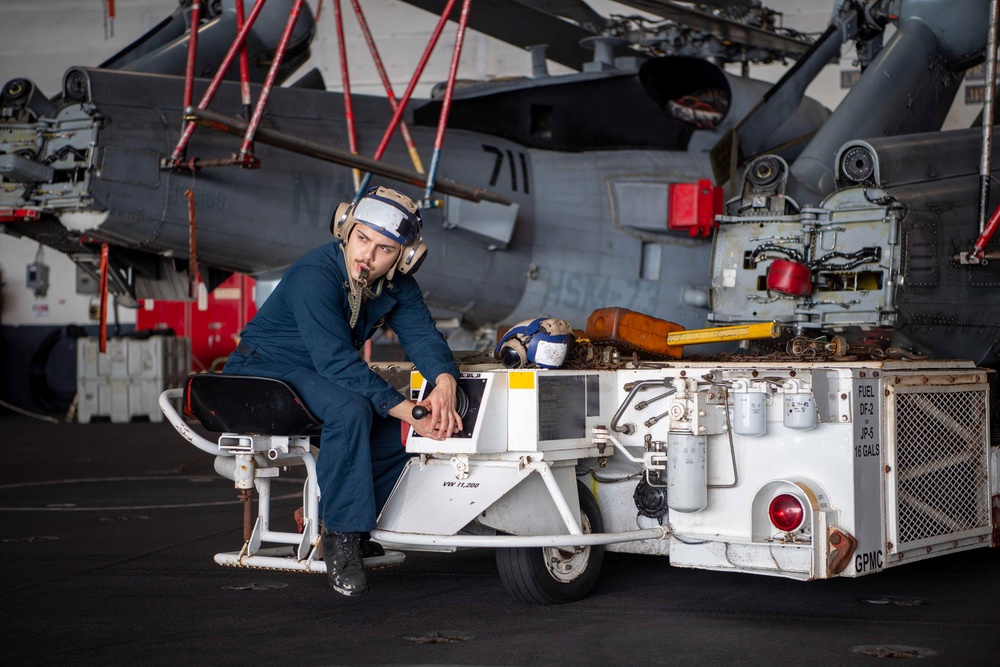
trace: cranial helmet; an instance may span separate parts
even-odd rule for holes
[[[380,186],[369,189],[363,197],[354,203],[343,203],[339,205],[331,222],[331,231],[345,246],[356,224],[360,223],[401,244],[402,248],[399,259],[387,273],[386,278],[391,280],[396,270],[403,274],[415,273],[427,254],[427,247],[421,239],[422,219],[416,203],[404,194],[392,189]]]
[[[565,361],[570,345],[574,339],[570,324],[563,320],[551,318],[536,318],[518,323],[505,333],[496,347],[494,354],[506,368],[520,368],[530,363],[542,368],[557,368]]]

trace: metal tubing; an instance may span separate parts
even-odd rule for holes
[[[421,546],[474,547],[516,548],[533,547],[568,547],[601,545],[653,539],[663,539],[669,537],[670,533],[666,527],[659,526],[649,529],[612,533],[595,533],[580,535],[515,536],[507,535],[486,536],[480,535],[445,535],[406,533],[377,529],[371,532],[372,538],[384,542],[402,545]]]
[[[422,186],[426,183],[423,175],[392,165],[381,163],[360,155],[356,156],[344,151],[267,128],[259,128],[256,137],[257,142],[288,150],[329,162],[362,169],[362,170],[416,186]],[[200,108],[187,108],[184,115],[214,130],[236,136],[242,136],[247,124],[237,119]],[[507,205],[512,204],[510,200],[489,190],[463,185],[449,179],[439,179],[436,187],[438,191],[471,201],[487,201]]]
[[[161,410],[178,433],[190,443],[203,451],[214,456],[225,456],[232,457],[232,453],[224,452],[218,447],[218,443],[206,439],[188,427],[185,421],[172,405],[171,401],[183,399],[184,391],[181,387],[164,390],[159,396],[158,403]]]
[[[666,387],[669,380],[665,378],[661,380],[644,380],[636,382],[612,419],[610,425],[610,430],[616,432],[628,435],[635,432],[635,426],[632,424],[627,424],[623,427],[619,428],[618,423],[630,403],[638,391],[646,387],[653,386],[659,386]],[[674,390],[668,393],[673,393],[677,390]]]
[[[261,542],[297,545],[302,541],[302,535],[298,533],[265,530],[261,532]]]
[[[251,115],[252,107],[249,80],[249,71],[247,50],[245,42],[240,48],[239,61],[241,91],[241,98],[243,113],[243,119],[248,121]],[[235,0],[235,7],[237,32],[241,31],[245,21],[245,16],[243,0]],[[190,102],[187,102],[184,107],[190,106]]]
[[[312,453],[306,449],[295,448],[287,454],[279,457],[279,461],[289,458],[299,458],[306,468],[307,474],[303,491],[304,519],[312,519],[309,523],[309,543],[314,543],[319,534],[319,511],[318,506],[319,494],[317,478],[316,461]]]
[[[979,231],[982,235],[985,231],[989,203],[992,155],[992,140],[994,113],[994,99],[996,80],[996,58],[998,42],[998,7],[1000,0],[992,0],[990,4],[990,16],[988,30],[986,53],[986,76],[983,115],[982,150],[980,168],[980,194],[978,212]]]
[[[459,20],[447,83],[438,120],[438,124],[431,164],[424,193],[424,200],[429,201],[433,190],[440,159],[446,127],[451,105],[456,77],[465,35],[465,30],[467,25],[471,0],[464,0]]]
[[[448,0],[448,3],[444,9],[426,48],[420,59],[408,85],[400,101],[373,157],[375,161],[380,160],[388,146],[389,141],[402,116],[419,79],[439,38],[445,24],[457,0]]]
[[[393,111],[397,110],[399,103],[394,93],[391,81],[390,81],[364,14],[357,0],[351,0],[354,11],[365,40],[368,46],[374,63],[383,85],[388,100]],[[424,169],[408,126],[404,120],[400,120],[399,127],[400,131],[408,150],[414,169],[421,174],[425,173]]]
[[[630,461],[644,466],[645,462],[644,459],[635,457],[629,452],[625,446],[616,439],[610,433],[605,436],[612,444],[619,451]]]
[[[237,36],[223,60],[222,64],[210,83],[209,86],[198,105],[198,109],[206,109],[220,86],[226,72],[231,65],[239,49],[244,45],[248,34],[263,7],[266,0],[257,0],[254,5],[242,28],[238,32]],[[174,166],[184,153],[195,127],[194,123],[188,122],[170,158],[170,166]]]
[[[293,556],[255,555],[250,556],[239,552],[224,552],[215,554],[214,560],[217,564],[236,567],[259,568],[273,570],[287,570],[311,573],[326,573],[326,567],[323,559],[314,557],[301,560],[297,560]],[[404,554],[397,551],[387,551],[385,556],[364,559],[366,567],[382,567],[403,562],[405,558]],[[269,548],[260,550],[256,553],[275,551]]]
[[[544,482],[555,505],[567,528],[572,535],[582,535],[583,533],[575,514],[569,507],[567,502],[555,478],[552,474],[549,465],[543,462],[531,462],[526,467],[538,472]]]
[[[279,68],[283,59],[295,25],[300,13],[303,0],[295,0],[291,10],[283,33],[278,45],[252,117],[249,122],[246,134],[239,153],[239,158],[244,166],[253,166],[252,144],[256,131],[264,112],[268,98],[275,82]]]
[[[243,505],[243,541],[248,543],[252,535],[253,526],[252,507],[252,493],[251,489],[241,489],[238,497]]]
[[[197,45],[198,29],[200,21],[200,0],[193,0],[190,13],[190,33],[188,46],[186,67],[185,74],[185,83],[183,97],[183,107],[187,107],[191,105],[193,97],[193,89],[194,77],[197,54]]]
[[[260,544],[264,541],[264,536],[270,532],[269,527],[270,505],[270,478],[255,478],[253,486],[257,489],[258,495],[257,521],[255,523],[254,529],[250,539],[245,540],[247,555],[253,555],[260,548]],[[297,544],[298,540],[292,543]]]
[[[351,93],[350,79],[340,0],[332,0],[334,6],[336,29],[339,51],[343,90],[343,95],[350,153],[357,155],[358,150]],[[353,169],[354,189],[358,190],[360,183],[360,175],[359,170]]]

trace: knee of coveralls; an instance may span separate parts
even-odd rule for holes
[[[313,370],[309,379],[297,377],[307,371],[286,375],[287,380],[295,386],[306,405],[323,423],[317,467],[317,480],[321,493],[320,508],[324,526],[328,531],[347,532],[369,531],[375,528],[376,510],[371,441],[373,406],[367,398],[329,382]]]

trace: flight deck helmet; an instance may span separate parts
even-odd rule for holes
[[[518,323],[505,333],[496,347],[494,354],[506,368],[520,368],[530,363],[542,368],[552,369],[561,366],[564,362],[574,338],[570,324],[564,320],[540,317]]]
[[[359,222],[401,244],[402,248],[399,259],[385,275],[390,281],[397,270],[403,275],[415,272],[427,254],[427,247],[420,236],[422,220],[417,204],[401,192],[381,186],[371,188],[355,203],[346,202],[339,205],[331,222],[331,231],[345,246],[355,225]]]

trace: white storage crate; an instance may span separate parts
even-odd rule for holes
[[[158,396],[164,389],[181,386],[190,369],[190,341],[183,337],[154,336],[145,340],[125,338],[108,339],[105,355],[99,353],[99,339],[95,337],[81,337],[77,342],[78,422],[89,423],[93,417],[109,417],[113,423],[127,423],[134,417],[147,417],[154,422],[162,421],[163,415],[158,406]]]

